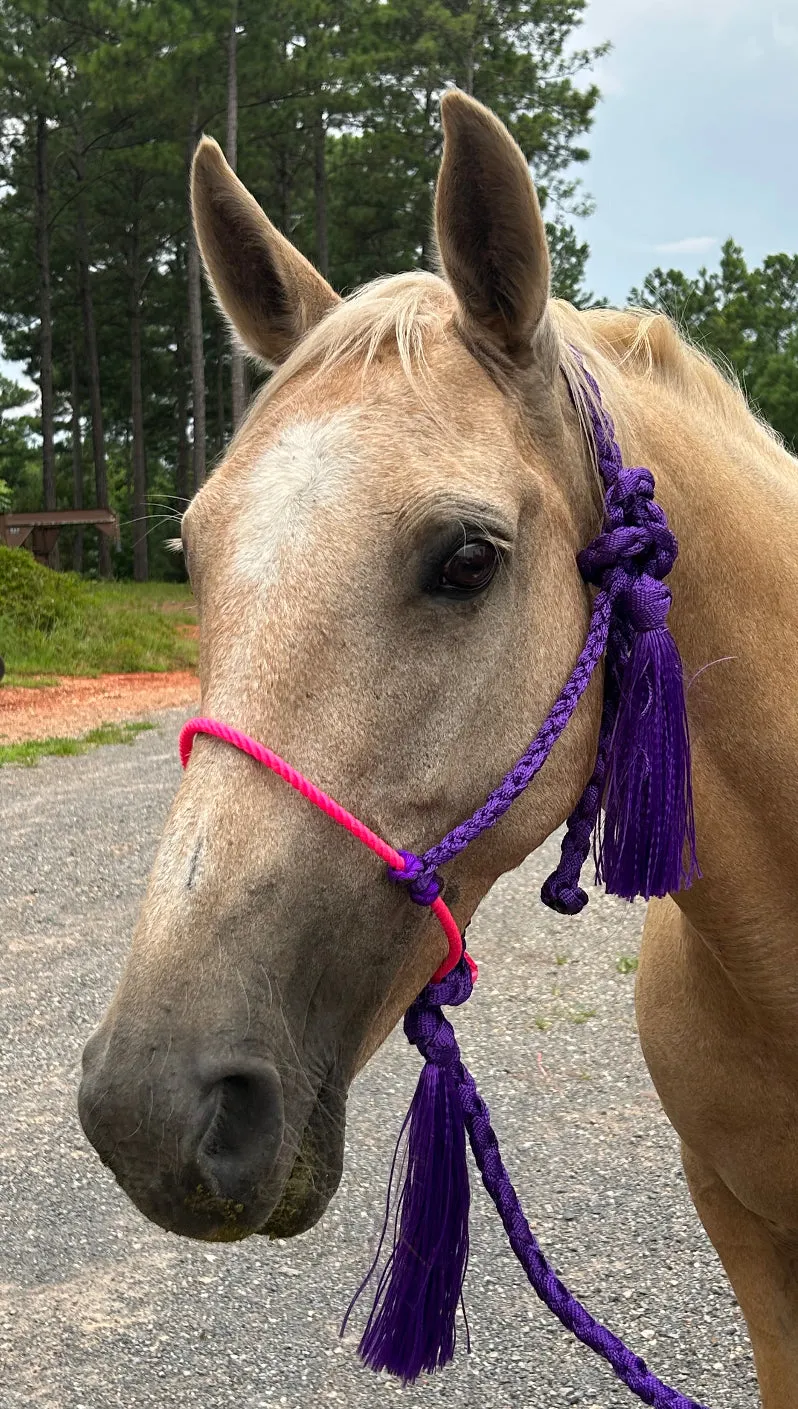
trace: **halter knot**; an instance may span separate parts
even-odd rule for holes
[[[625,617],[636,632],[660,630],[665,627],[672,594],[667,586],[649,573],[643,573],[629,584],[621,593],[620,601]]]
[[[399,849],[399,853],[405,864],[402,870],[389,865],[386,868],[388,878],[394,883],[404,886],[411,900],[421,906],[430,907],[442,891],[442,882],[435,872],[426,868],[422,859],[413,853]]]
[[[605,500],[606,507],[609,514],[617,507],[629,522],[629,515],[637,510],[638,506],[630,502],[635,499],[651,502],[654,498],[655,486],[653,475],[650,470],[644,467],[625,467],[618,472],[616,478],[606,491]]]
[[[556,871],[545,880],[541,892],[541,900],[556,913],[564,915],[577,915],[589,903],[587,894],[580,886]]]
[[[637,495],[625,501],[622,519],[618,513],[608,515],[608,526],[577,555],[579,570],[585,581],[608,590],[617,596],[622,589],[618,569],[628,578],[635,578],[644,573],[661,580],[671,571],[677,555],[677,541],[669,529],[663,512],[657,504]]]
[[[442,1005],[459,1006],[470,997],[473,986],[472,976],[466,961],[462,960],[439,983],[429,983],[407,1011],[404,1020],[404,1031],[410,1043],[416,1046],[425,1060],[440,1068],[456,1069],[460,1062],[460,1054],[453,1027],[441,1011]]]

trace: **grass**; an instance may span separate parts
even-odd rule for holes
[[[619,973],[626,975],[637,972],[639,961],[637,957],[623,954],[617,958],[616,967]]]
[[[138,733],[153,729],[154,725],[146,721],[120,724],[105,724],[78,738],[53,738],[0,746],[0,765],[13,764],[24,766],[35,766],[43,756],[66,756],[83,754],[93,747],[105,744],[131,744]]]
[[[196,619],[189,586],[171,583],[105,583],[88,581],[70,573],[55,573],[40,565],[25,550],[0,547],[0,654],[6,663],[7,683],[43,687],[51,676],[95,676],[106,673],[153,672],[196,668],[198,643],[178,630]]]
[[[568,1017],[571,1022],[578,1025],[582,1025],[597,1016],[597,1009],[579,1008],[569,1012]]]

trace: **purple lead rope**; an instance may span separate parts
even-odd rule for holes
[[[405,870],[387,873],[419,904],[429,905],[441,890],[437,870],[498,822],[543,766],[578,705],[602,657],[606,655],[601,723],[594,770],[568,823],[559,863],[540,893],[545,903],[561,913],[576,915],[588,901],[578,879],[594,838],[597,877],[609,892],[630,899],[679,891],[697,876],[688,735],[681,662],[666,623],[671,594],[662,581],[674,564],[678,545],[654,496],[654,478],[646,468],[625,469],[610,417],[603,411],[598,385],[582,365],[590,396],[586,400],[605,500],[603,531],[577,557],[583,579],[598,588],[586,641],[571,676],[528,749],[477,811],[419,858],[404,852]],[[468,1181],[465,1136],[515,1253],[536,1293],[569,1331],[604,1358],[634,1394],[657,1409],[702,1409],[701,1405],[665,1384],[571,1294],[547,1261],[530,1228],[503,1163],[486,1106],[461,1058],[453,1028],[440,1007],[463,1004],[472,992],[472,976],[463,958],[440,982],[428,984],[405,1015],[405,1033],[426,1060],[404,1129],[407,1145],[390,1252],[360,1346],[361,1358],[375,1370],[386,1369],[406,1382],[445,1365],[454,1355],[456,1317],[468,1259]],[[391,1221],[389,1211],[374,1266],[355,1299],[375,1272]]]
[[[536,1294],[571,1333],[610,1363],[617,1376],[645,1403],[661,1409],[704,1409],[699,1403],[664,1383],[648,1368],[644,1360],[630,1351],[621,1339],[595,1319],[565,1285],[548,1262],[529,1225],[500,1154],[497,1138],[491,1125],[489,1111],[476,1086],[474,1078],[462,1062],[454,1030],[441,1010],[441,1005],[456,1006],[467,1000],[472,988],[471,974],[463,962],[439,984],[429,986],[408,1012],[406,1034],[428,1060],[455,1065],[455,1077],[471,1149],[486,1188],[498,1212],[512,1248]],[[434,1041],[425,1035],[434,1027]]]

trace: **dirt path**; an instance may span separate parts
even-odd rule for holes
[[[199,700],[199,681],[191,671],[177,671],[160,674],[144,673],[106,675],[95,678],[64,678],[55,686],[36,689],[0,686],[0,743],[7,744],[54,737],[78,737],[105,723],[143,718],[158,710],[187,706]]]

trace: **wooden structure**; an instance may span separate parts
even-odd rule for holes
[[[0,542],[9,547],[20,546],[28,543],[37,561],[47,566],[61,529],[68,526],[93,526],[120,546],[119,522],[117,514],[107,509],[81,509],[77,510],[23,512],[0,514]]]

